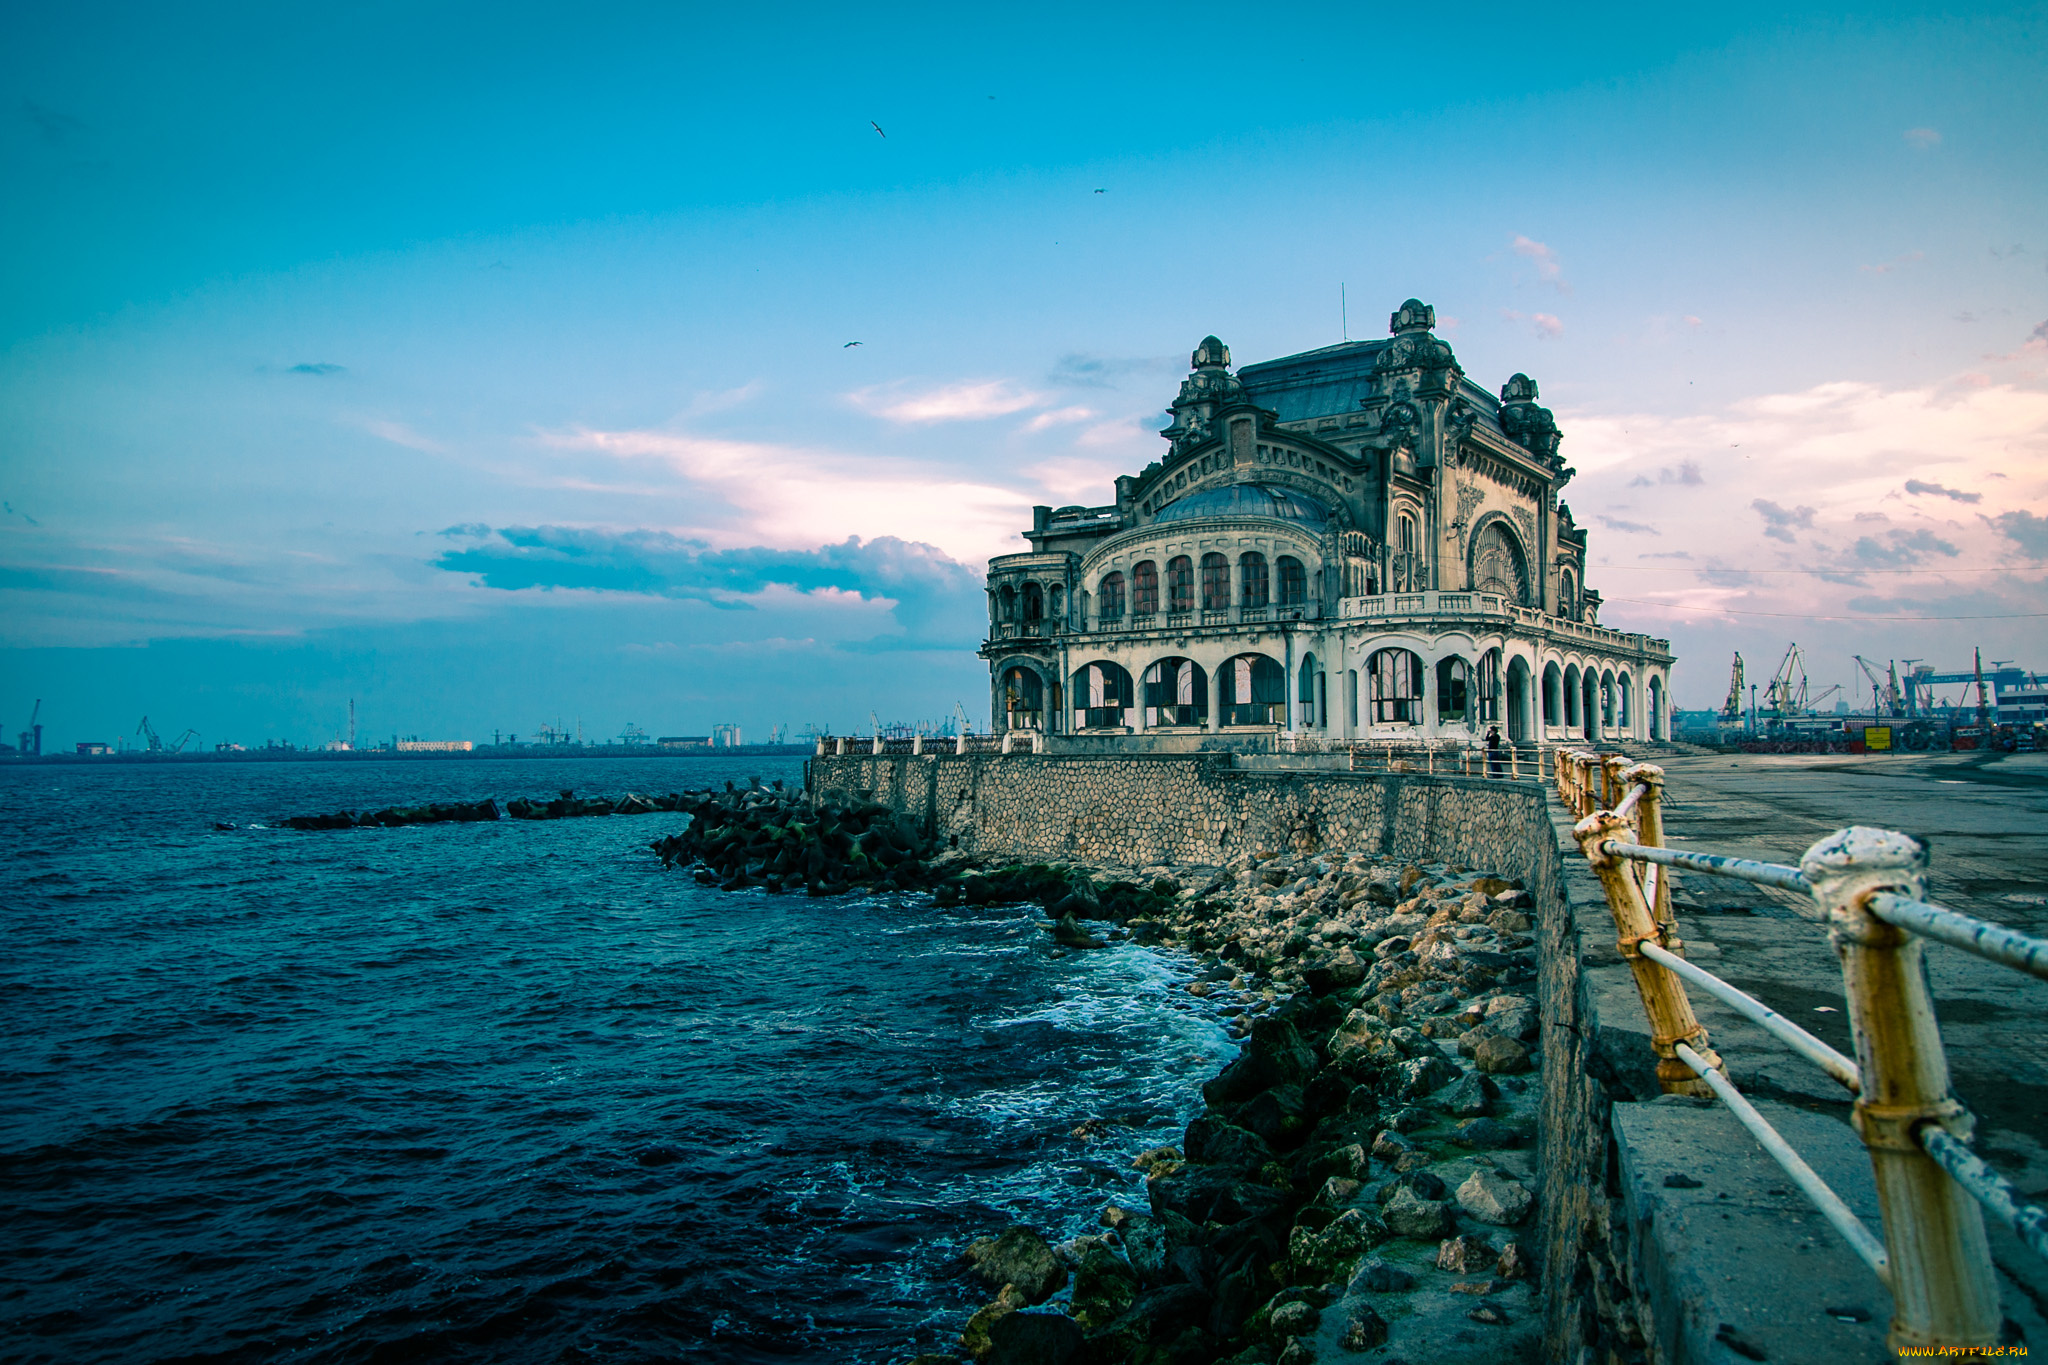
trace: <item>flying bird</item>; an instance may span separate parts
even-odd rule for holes
[[[1106,193],[1106,190],[1102,188],[1096,188],[1093,192],[1097,194],[1102,194]]]
[[[857,340],[844,343],[842,348],[858,347],[865,343]]]
[[[886,138],[886,134],[879,126],[879,124],[871,120],[871,125],[880,137]]]

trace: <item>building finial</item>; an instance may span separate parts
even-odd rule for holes
[[[1435,326],[1435,315],[1432,307],[1415,299],[1408,299],[1390,318],[1390,335],[1413,331],[1429,331]]]
[[[1192,355],[1192,369],[1227,368],[1232,364],[1229,350],[1216,336],[1212,335],[1205,338]]]

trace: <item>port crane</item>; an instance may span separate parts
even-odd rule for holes
[[[1741,654],[1737,652],[1733,656],[1728,694],[1719,715],[1720,722],[1724,725],[1740,724],[1743,715],[1744,665]]]
[[[1875,670],[1873,663],[1859,655],[1851,655],[1871,685],[1873,697],[1873,714],[1896,718],[1904,713],[1897,683],[1895,665],[1889,665],[1886,677],[1881,679]]]
[[[1776,718],[1782,719],[1805,714],[1809,710],[1808,683],[1803,664],[1803,654],[1795,641],[1789,648],[1766,688],[1766,710]]]
[[[148,717],[144,714],[135,733],[146,740],[146,752],[178,754],[189,741],[198,737],[200,732],[194,729],[189,728],[173,742],[166,744],[150,725]]]

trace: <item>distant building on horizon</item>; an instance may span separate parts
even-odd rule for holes
[[[1411,299],[1391,317],[1389,339],[1349,342],[1233,370],[1229,350],[1213,335],[1201,342],[1171,410],[1166,458],[1117,480],[1112,504],[1034,509],[1029,552],[995,557],[988,566],[989,661],[993,728],[1094,736],[1251,735],[1287,731],[1341,739],[1482,741],[1493,727],[1510,742],[1669,738],[1669,641],[1600,626],[1600,595],[1586,584],[1586,534],[1557,496],[1574,473],[1557,454],[1562,435],[1527,375],[1512,375],[1497,397],[1465,377],[1427,305]]]
[[[395,740],[395,749],[399,752],[468,752],[473,750],[475,742],[466,740],[422,740],[414,739]]]
[[[708,749],[711,745],[711,737],[707,736],[667,736],[659,737],[656,742],[658,747],[667,750]]]

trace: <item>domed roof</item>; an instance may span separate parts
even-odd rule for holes
[[[1231,357],[1227,347],[1216,336],[1212,335],[1205,338],[1191,356],[1192,368],[1198,369],[1209,368],[1227,368],[1231,363]]]
[[[1328,520],[1328,510],[1312,499],[1291,490],[1259,484],[1236,484],[1194,493],[1162,508],[1154,519],[1155,523],[1247,516],[1270,517],[1319,528]]]

